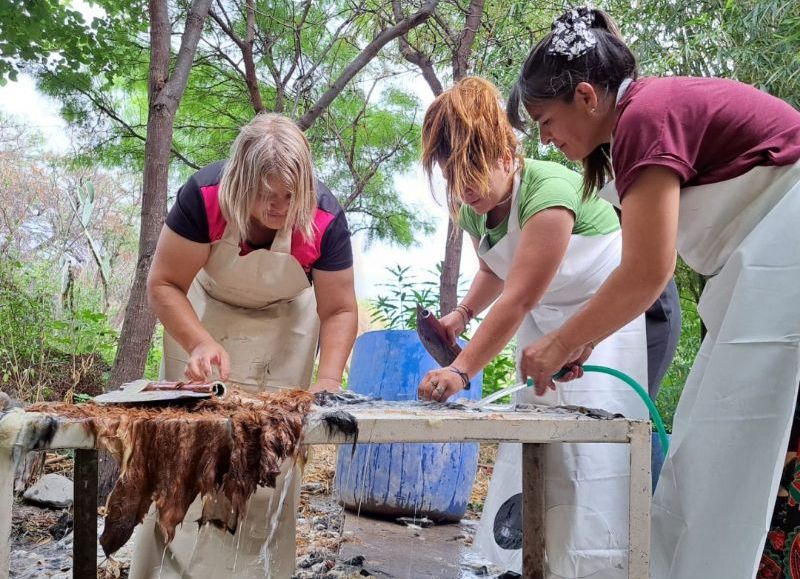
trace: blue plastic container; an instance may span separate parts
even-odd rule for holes
[[[457,521],[465,514],[477,468],[479,445],[475,443],[394,443],[390,444],[361,444],[340,446],[337,459],[335,488],[341,501],[349,510],[388,516],[426,516],[437,521]],[[382,330],[364,333],[355,343],[348,380],[348,389],[361,394],[380,397],[385,400],[417,400],[417,385],[427,372],[439,367],[424,349],[414,330]],[[472,379],[470,389],[456,394],[452,399],[465,398],[476,400],[481,398],[482,373]]]

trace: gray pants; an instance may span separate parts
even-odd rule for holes
[[[645,312],[648,359],[648,391],[651,398],[656,399],[661,383],[674,356],[681,332],[681,311],[678,291],[674,279],[671,279],[657,301]],[[658,480],[663,462],[663,450],[658,436],[653,436],[652,456],[651,461],[652,485],[654,490]]]
[[[672,278],[657,300],[645,313],[648,357],[648,391],[652,400],[656,399],[661,383],[674,356],[678,343],[681,331],[681,311],[678,290],[675,282]]]

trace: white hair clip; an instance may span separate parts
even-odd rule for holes
[[[595,15],[594,9],[584,7],[574,9],[570,9],[554,21],[552,27],[552,39],[546,54],[564,56],[569,60],[582,56],[596,46],[597,42],[596,34],[591,30]]]

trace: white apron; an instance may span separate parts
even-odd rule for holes
[[[291,253],[291,231],[278,231],[270,250],[259,249],[241,257],[237,236],[230,226],[221,240],[213,245],[208,261],[192,283],[188,297],[203,326],[225,349],[231,360],[229,384],[253,393],[292,387],[306,389],[310,382],[317,345],[319,328],[314,292],[303,269]],[[295,517],[302,475],[302,466],[292,461],[285,461],[275,489],[258,487],[248,504],[247,511],[234,536],[208,524],[198,530],[197,522],[204,508],[200,497],[191,505],[171,544],[165,547],[153,508],[136,534],[135,551],[130,574],[131,579],[158,578],[259,578],[288,579],[293,573],[295,562]],[[163,367],[165,380],[182,379],[188,356],[165,331]]]
[[[546,502],[545,537],[548,578],[627,578],[628,532],[629,452],[626,444],[547,444],[545,457]],[[525,318],[517,334],[517,368],[524,347],[560,326],[586,303],[620,262],[622,236],[618,232],[594,237],[572,235],[563,261],[541,301]],[[521,512],[521,444],[501,444],[475,541],[476,551],[504,569],[521,573],[521,530],[512,520]],[[631,388],[611,376],[590,374],[581,379],[561,384],[557,390],[538,398],[532,388],[518,393],[517,402],[555,405],[569,404],[600,408],[634,418],[647,418],[647,409]],[[591,356],[591,362],[616,368],[644,384],[647,380],[647,355],[644,317],[641,316],[599,344]],[[506,280],[521,235],[518,212],[519,173],[514,185],[507,235],[490,249],[487,236],[481,239],[479,255],[499,278]]]
[[[772,515],[794,414],[800,370],[800,162],[788,167],[759,167],[726,182],[681,189],[678,244],[679,255],[697,272],[714,276],[707,284],[697,308],[708,331],[686,383],[674,416],[672,442],[654,498],[652,576],[657,579],[697,577],[735,579],[751,579],[756,573]]]

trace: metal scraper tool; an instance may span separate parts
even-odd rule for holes
[[[470,407],[474,409],[478,409],[483,408],[508,395],[512,394],[525,388],[532,387],[533,383],[532,379],[528,378],[527,382],[513,385],[500,390],[474,403]]]
[[[108,404],[130,404],[154,402],[166,402],[185,399],[221,398],[225,396],[227,388],[223,382],[218,381],[207,383],[153,381],[141,379],[121,385],[119,390],[111,391],[93,398],[94,402]]]
[[[528,377],[526,383],[519,383],[508,387],[494,393],[478,401],[470,407],[474,409],[480,409],[506,396],[514,393],[525,388],[532,387],[534,384],[532,378]],[[555,374],[553,375],[553,379],[556,380],[564,376],[570,369],[565,367]]]

